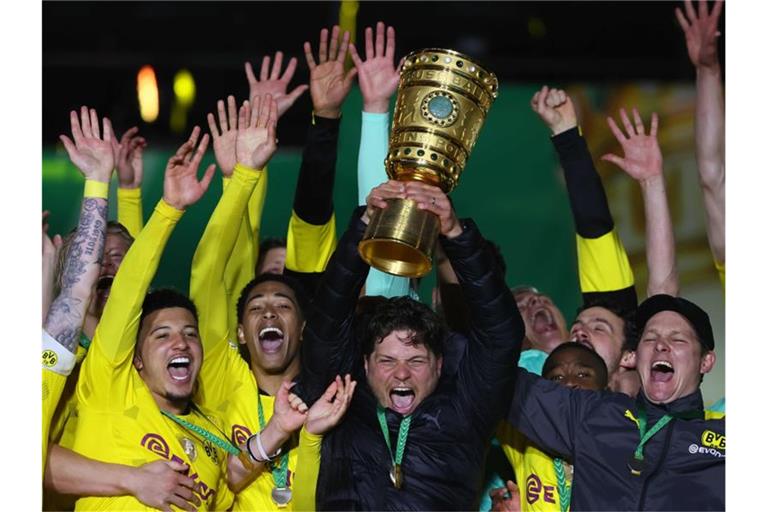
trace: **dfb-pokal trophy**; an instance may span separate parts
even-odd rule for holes
[[[461,53],[444,49],[425,49],[410,53],[405,59],[401,73],[389,144],[385,165],[389,178],[401,181],[419,181],[439,187],[447,194],[455,188],[490,108],[498,93],[497,77]],[[370,265],[384,272],[404,277],[421,277],[432,269],[432,254],[439,232],[439,218],[432,213],[418,209],[416,202],[408,199],[388,199],[386,209],[376,209],[359,245],[360,256]]]

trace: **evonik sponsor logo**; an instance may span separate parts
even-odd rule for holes
[[[718,458],[725,458],[725,454],[721,451],[714,448],[698,445],[693,443],[688,446],[688,451],[691,455],[700,454],[712,456]]]

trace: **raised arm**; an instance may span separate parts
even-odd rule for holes
[[[646,135],[643,123],[637,110],[633,109],[634,126],[623,108],[619,110],[626,136],[620,129],[612,118],[608,118],[609,127],[621,146],[624,153],[623,157],[608,153],[600,158],[612,162],[638,182],[641,188],[644,204],[646,223],[646,250],[648,269],[648,284],[647,295],[666,294],[676,296],[679,289],[676,263],[674,234],[667,199],[662,165],[663,161],[657,138],[658,118],[656,113],[652,114],[650,133]]]
[[[358,205],[364,205],[368,195],[373,188],[388,179],[384,165],[388,146],[389,128],[389,103],[399,83],[399,66],[395,67],[395,27],[386,27],[386,36],[384,23],[378,22],[376,28],[376,37],[374,45],[373,28],[367,27],[365,31],[365,61],[362,60],[354,45],[350,45],[349,50],[358,74],[358,81],[363,99],[361,137],[358,158]],[[365,288],[365,295],[392,297],[409,295],[410,289],[410,279],[389,274],[372,268],[366,281]]]
[[[227,338],[231,336],[228,308],[229,304],[225,282],[225,269],[235,244],[248,201],[261,176],[261,170],[276,149],[276,121],[277,103],[268,95],[264,98],[254,96],[255,104],[245,101],[235,118],[234,97],[229,97],[229,123],[224,110],[223,102],[219,100],[219,131],[212,113],[208,115],[209,126],[214,139],[214,149],[217,161],[226,166],[232,176],[213,213],[200,240],[193,259],[190,283],[190,296],[199,308],[199,326],[206,357],[213,358],[216,349],[226,345]],[[205,365],[201,371],[201,380],[205,383],[212,365]]]
[[[143,214],[141,188],[143,177],[143,151],[146,146],[146,140],[138,134],[138,127],[132,127],[124,133],[119,142],[113,137],[113,150],[118,178],[117,198],[118,202],[118,220],[135,239],[143,226]]]
[[[696,157],[707,217],[707,232],[710,245],[716,264],[724,266],[725,260],[725,133],[724,98],[720,64],[717,47],[717,40],[721,33],[716,29],[724,4],[723,0],[716,0],[713,7],[709,13],[706,0],[699,0],[698,13],[694,10],[691,0],[685,0],[685,15],[678,7],[675,12],[679,23],[684,33],[689,56],[696,69],[696,85],[697,89],[695,123]]]
[[[143,301],[150,284],[155,274],[166,243],[176,224],[187,207],[197,202],[207,189],[215,171],[215,165],[210,164],[201,180],[197,178],[198,169],[208,144],[209,136],[204,134],[198,146],[200,127],[195,127],[189,139],[169,160],[165,172],[162,198],[152,216],[127,253],[117,274],[101,320],[96,330],[91,350],[96,347],[111,366],[124,363],[133,353]]]
[[[388,181],[373,189],[369,195],[366,208],[360,207],[352,214],[349,225],[332,257],[320,283],[304,329],[301,350],[301,375],[297,393],[308,404],[313,404],[338,374],[354,374],[362,363],[362,355],[356,343],[353,326],[355,310],[369,267],[359,255],[358,245],[375,208],[387,208],[386,198],[405,198],[405,185],[398,181]]]
[[[563,168],[569,201],[576,229],[577,251],[580,285],[584,304],[589,304],[593,301],[608,297],[613,301],[621,303],[628,309],[635,309],[637,301],[633,275],[626,252],[615,228],[603,185],[585,140],[580,131],[573,101],[565,91],[545,86],[532,97],[531,106],[552,133],[551,139]]]
[[[61,279],[61,288],[58,296],[53,300],[44,323],[44,329],[55,339],[72,353],[76,351],[80,333],[95,282],[99,274],[104,247],[107,218],[107,199],[108,185],[114,162],[111,145],[112,134],[111,123],[105,117],[104,122],[103,138],[100,133],[98,116],[95,110],[81,107],[79,120],[76,111],[70,112],[70,118],[73,140],[64,135],[60,137],[72,163],[79,169],[86,179],[85,189],[79,222],[66,254]]]
[[[285,269],[302,273],[316,273],[323,272],[336,245],[335,218],[333,207],[333,189],[335,178],[339,130],[342,104],[349,92],[356,72],[354,68],[348,72],[344,73],[344,64],[349,42],[349,33],[345,32],[339,39],[339,27],[335,26],[332,31],[329,46],[328,29],[321,30],[317,61],[315,61],[310,43],[304,42],[305,57],[310,71],[310,91],[313,108],[313,117],[308,133],[295,193],[292,212],[288,228]]]
[[[406,197],[415,201],[419,208],[437,215],[440,221],[441,244],[459,280],[469,313],[470,327],[466,352],[460,363],[457,376],[463,410],[472,413],[479,431],[490,433],[502,416],[513,388],[525,327],[515,301],[493,256],[489,245],[483,238],[474,222],[470,219],[459,221],[448,198],[440,188],[417,182],[407,182],[404,187]]]

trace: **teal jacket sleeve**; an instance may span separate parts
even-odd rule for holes
[[[389,113],[374,113],[362,112],[362,119],[361,138],[358,161],[358,205],[365,205],[367,197],[371,190],[388,179],[384,164],[388,147]],[[365,295],[372,296],[396,297],[409,295],[418,301],[418,296],[411,289],[409,279],[388,274],[372,268],[369,273],[365,285]]]

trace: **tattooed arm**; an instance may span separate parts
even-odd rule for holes
[[[79,120],[76,112],[70,112],[70,118],[74,142],[64,135],[60,137],[71,160],[86,178],[84,197],[78,226],[66,254],[61,279],[61,290],[51,305],[44,323],[44,329],[63,346],[74,353],[78,344],[78,338],[100,268],[104,248],[107,217],[107,194],[109,179],[114,163],[114,159],[111,146],[112,132],[111,122],[105,117],[103,121],[103,138],[99,131],[99,120],[95,110],[82,107]]]

